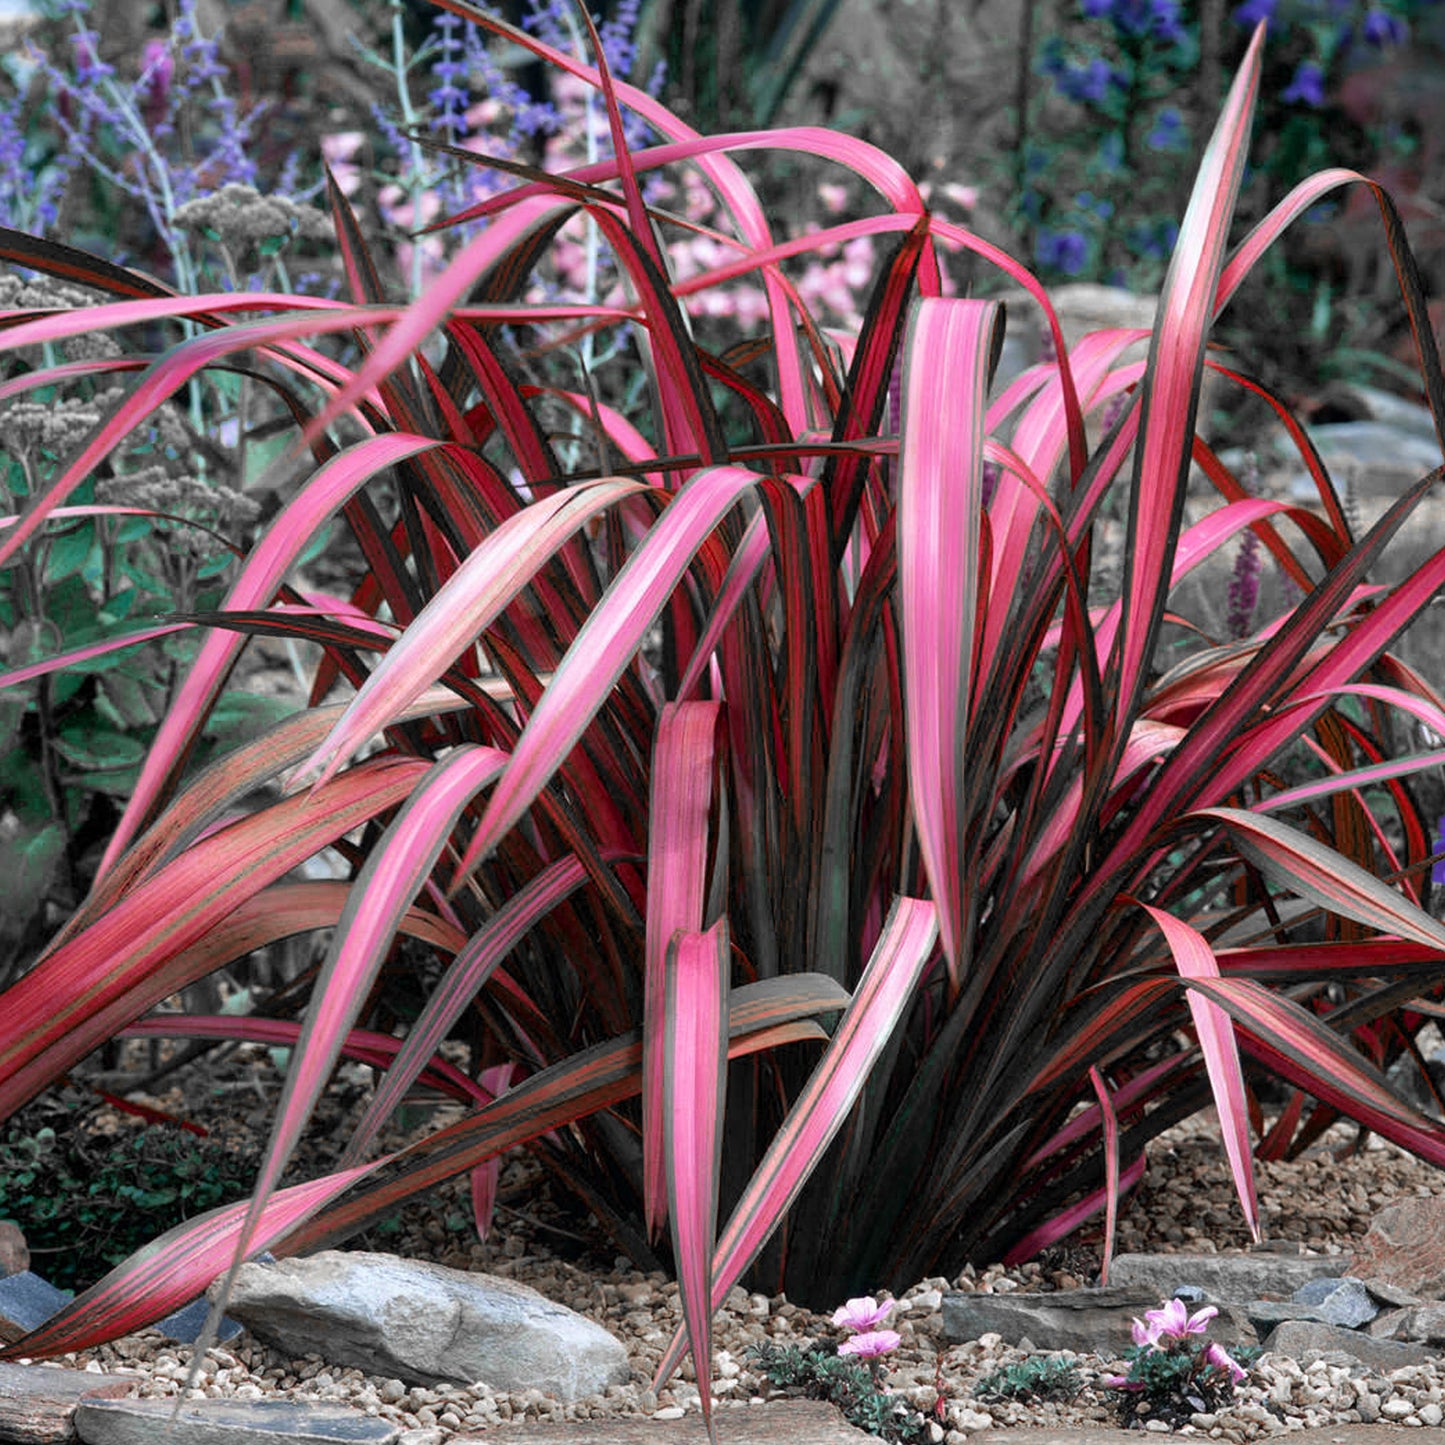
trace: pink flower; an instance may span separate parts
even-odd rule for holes
[[[838,1346],[837,1353],[841,1355],[854,1355],[867,1358],[883,1355],[897,1348],[901,1341],[900,1335],[890,1330],[879,1330],[854,1335]]]
[[[1146,1311],[1144,1323],[1135,1318],[1130,1328],[1136,1345],[1160,1348],[1161,1342],[1183,1340],[1188,1334],[1204,1334],[1209,1320],[1218,1315],[1217,1307],[1207,1306],[1190,1316],[1182,1299],[1172,1298],[1160,1309]]]
[[[833,1314],[832,1321],[834,1325],[859,1333],[871,1331],[885,1320],[895,1307],[895,1301],[887,1300],[880,1304],[874,1297],[851,1298]]]
[[[1218,1343],[1210,1343],[1205,1352],[1205,1357],[1209,1364],[1217,1369],[1224,1370],[1230,1374],[1232,1382],[1236,1384],[1242,1383],[1247,1377],[1247,1372],[1233,1360]]]

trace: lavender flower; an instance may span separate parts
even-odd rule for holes
[[[1300,63],[1290,84],[1281,95],[1281,99],[1285,104],[1303,103],[1317,109],[1325,104],[1324,76],[1319,66],[1308,60]]]
[[[1088,256],[1088,241],[1081,232],[1073,229],[1056,229],[1040,228],[1036,242],[1036,258],[1040,266],[1056,270],[1066,275],[1078,275],[1086,267]]]
[[[1404,20],[1387,12],[1379,6],[1372,6],[1366,15],[1361,27],[1361,35],[1366,43],[1377,48],[1404,44],[1408,38],[1408,26]]]

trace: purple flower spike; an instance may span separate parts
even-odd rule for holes
[[[860,1333],[868,1332],[888,1318],[895,1306],[895,1301],[886,1300],[881,1303],[871,1296],[849,1299],[845,1305],[839,1308],[831,1318],[834,1325]]]
[[[1441,816],[1437,824],[1437,835],[1434,842],[1432,852],[1445,852],[1445,816]],[[1437,885],[1445,885],[1445,857],[1432,865],[1431,882]]]
[[[851,1355],[867,1358],[876,1357],[890,1352],[898,1347],[902,1339],[896,1332],[889,1330],[879,1330],[855,1335],[838,1346],[837,1354],[842,1355]]]

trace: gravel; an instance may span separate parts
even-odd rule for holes
[[[660,1391],[649,1387],[657,1363],[682,1318],[675,1286],[661,1274],[641,1274],[624,1259],[599,1260],[549,1212],[534,1163],[520,1154],[505,1161],[497,1229],[482,1243],[464,1227],[463,1194],[450,1188],[408,1208],[399,1237],[366,1240],[367,1246],[516,1279],[597,1321],[623,1341],[634,1365],[633,1382],[566,1407],[537,1391],[500,1394],[483,1385],[419,1388],[329,1365],[318,1357],[286,1359],[246,1335],[206,1353],[193,1395],[345,1402],[401,1425],[404,1445],[431,1445],[521,1419],[537,1421],[639,1416],[670,1420],[699,1409],[691,1361]],[[957,1445],[974,1432],[994,1427],[1115,1424],[1115,1393],[1101,1381],[1124,1369],[1123,1361],[1075,1357],[1084,1388],[1069,1403],[985,1403],[972,1393],[981,1377],[1028,1356],[993,1335],[952,1347],[943,1339],[941,1303],[948,1289],[1000,1291],[1071,1288],[1088,1282],[1097,1265],[1097,1249],[1081,1246],[1015,1269],[967,1267],[957,1278],[926,1278],[904,1293],[890,1322],[902,1344],[886,1361],[886,1387],[936,1422],[933,1439]],[[1359,1366],[1322,1362],[1305,1367],[1289,1358],[1265,1355],[1225,1409],[1195,1416],[1179,1433],[1242,1443],[1296,1428],[1376,1421],[1438,1427],[1445,1419],[1445,1365],[1414,1366],[1385,1376]],[[1338,1130],[1298,1162],[1257,1164],[1260,1204],[1268,1238],[1299,1241],[1308,1252],[1348,1254],[1378,1208],[1406,1194],[1445,1194],[1445,1174],[1378,1140],[1347,1154],[1353,1135]],[[1156,1140],[1145,1183],[1128,1202],[1119,1223],[1117,1251],[1237,1251],[1249,1245],[1217,1138],[1201,1118]],[[743,1352],[756,1341],[832,1345],[839,1336],[829,1321],[786,1300],[734,1288],[716,1320],[713,1394],[722,1408],[763,1402],[771,1392]],[[139,1371],[145,1396],[171,1397],[185,1390],[191,1351],[147,1331],[59,1361],[91,1371]]]

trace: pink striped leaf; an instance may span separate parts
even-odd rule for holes
[[[0,690],[79,665],[181,631],[189,630],[193,624],[182,622],[142,628],[54,654],[38,662],[0,672]]]
[[[393,721],[396,715],[449,668],[460,652],[480,635],[531,581],[538,569],[598,512],[624,498],[647,491],[644,484],[619,477],[563,489],[513,514],[487,535],[425,606],[365,682],[325,741],[298,771],[297,781],[315,774],[321,782],[333,775],[360,746]]]
[[[304,1025],[297,1020],[233,1015],[161,1014],[137,1021],[120,1031],[123,1037],[170,1037],[232,1039],[291,1048],[297,1044]],[[414,1081],[465,1102],[490,1102],[491,1095],[474,1084],[467,1075],[440,1055],[433,1055]],[[342,1042],[341,1055],[384,1071],[392,1068],[404,1041],[372,1030],[352,1028]]]
[[[397,1158],[409,1161],[405,1171],[334,1208],[286,1241],[287,1252],[305,1252],[346,1235],[393,1210],[402,1201],[507,1150],[637,1094],[641,1087],[641,1031],[636,1030],[583,1050],[524,1079],[482,1109],[411,1146]],[[733,990],[728,1015],[730,1059],[789,1043],[827,1041],[817,1017],[837,1012],[847,1004],[848,994],[832,980],[817,974],[783,975]]]
[[[934,953],[939,936],[937,908],[931,901],[896,897],[870,959],[828,1045],[761,1160],[721,1236],[713,1259],[711,1306],[715,1312],[782,1220],[835,1135],[843,1126],[875,1063],[913,999],[917,985]],[[664,1355],[656,1374],[658,1384],[669,1377],[683,1354],[683,1334],[679,1330]]]
[[[462,861],[463,872],[488,852],[536,798],[603,704],[702,545],[736,502],[756,486],[757,473],[728,464],[698,472],[679,489],[580,628],[528,722]]]
[[[432,990],[413,1024],[387,1077],[380,1082],[342,1157],[343,1166],[358,1162],[448,1033],[501,962],[546,913],[563,901],[589,878],[586,868],[575,856],[568,855],[549,865],[514,893],[460,948],[439,984]]]
[[[1186,997],[1200,1045],[1218,1117],[1223,1143],[1247,1224],[1255,1241],[1261,1238],[1250,1142],[1248,1109],[1234,1031],[1229,1016],[1214,1003],[1190,989]],[[1208,942],[1198,930],[1160,908],[1139,903],[1163,933],[1182,979],[1219,978],[1218,964]]]
[[[501,771],[507,756],[497,749],[470,745],[459,748],[427,770],[357,876],[313,990],[304,1029],[293,1055],[265,1157],[257,1176],[251,1210],[237,1247],[238,1260],[250,1251],[251,1229],[259,1226],[265,1206],[336,1063],[343,1042],[370,993],[371,986],[389,952],[400,921],[427,880],[462,811]]]
[[[1161,296],[1148,365],[1143,381],[1139,444],[1136,448],[1128,536],[1125,549],[1124,614],[1119,639],[1117,726],[1123,735],[1147,681],[1169,573],[1168,558],[1178,531],[1189,467],[1206,338],[1244,166],[1263,49],[1264,28],[1258,27],[1239,69],[1201,162]]]
[[[0,1349],[0,1359],[44,1358],[87,1349],[138,1331],[187,1304],[205,1291],[232,1256],[248,1206],[243,1201],[198,1215],[167,1232],[121,1264],[36,1329]],[[270,1249],[314,1212],[380,1166],[372,1165],[339,1174],[332,1174],[278,1191],[270,1200],[254,1233],[253,1253]]]
[[[1330,911],[1392,935],[1445,951],[1445,927],[1393,888],[1326,844],[1267,815],[1230,808],[1208,808],[1193,811],[1188,818],[1217,822],[1227,829],[1235,846],[1272,881]]]
[[[665,1030],[671,1029],[667,956],[677,932],[697,933],[703,927],[719,708],[717,702],[695,702],[666,705],[660,713],[654,739],[648,819],[648,881],[644,965],[643,1145],[645,1213],[648,1231],[654,1238],[664,1222],[668,1186],[665,1162],[664,1123],[677,1104],[665,1080]]]
[[[1117,1116],[1098,1066],[1091,1066],[1089,1072],[1090,1081],[1098,1101],[1103,1130],[1105,1173],[1105,1232],[1099,1282],[1100,1286],[1107,1286],[1110,1266],[1113,1258],[1119,1204],[1121,1197],[1121,1183],[1119,1163],[1119,1132]],[[1136,1162],[1142,1169],[1143,1155]]]
[[[502,1160],[498,1154],[475,1166],[470,1172],[469,1181],[474,1224],[479,1241],[484,1242],[489,1235],[495,1212]],[[483,1070],[478,1081],[490,1101],[502,1093],[510,1086],[516,1065],[509,1062]]]
[[[415,759],[379,758],[363,764],[312,795],[286,799],[196,841],[106,908],[84,929],[53,950],[7,990],[5,1016],[0,1022],[0,1116],[7,1115],[156,1001],[137,992],[137,983],[203,939],[241,904],[325,846],[404,800],[427,765]]]
[[[961,300],[924,300],[914,309],[905,346],[901,467],[897,512],[897,538],[909,786],[918,834],[951,978],[956,987],[966,966],[967,908],[965,896],[965,757],[979,579],[984,416],[990,362],[1000,311],[996,303]]]
[[[664,1134],[668,1196],[680,1298],[694,1362],[703,1416],[711,1437],[711,1262],[716,1233],[727,1073],[730,942],[725,918],[704,933],[680,930],[671,941],[666,958],[665,1023],[663,1037],[665,1097]]]
[[[1445,1165],[1445,1127],[1403,1102],[1383,1077],[1344,1039],[1289,997],[1244,978],[1200,978],[1191,985],[1231,1014],[1244,1047],[1277,1074],[1389,1140],[1438,1165]]]
[[[348,309],[344,314],[332,310],[273,320],[240,323],[185,341],[151,365],[125,400],[97,427],[68,466],[31,501],[15,527],[0,542],[0,564],[4,563],[33,535],[42,523],[127,435],[197,373],[233,352],[319,332],[349,330],[367,319]],[[0,349],[101,329],[109,306],[65,312],[0,333]],[[116,303],[118,307],[151,306],[157,302]]]
[[[1003,1264],[1012,1265],[1033,1259],[1044,1249],[1072,1234],[1091,1218],[1107,1207],[1111,1197],[1122,1198],[1135,1188],[1145,1174],[1147,1158],[1141,1153],[1129,1166],[1120,1172],[1116,1186],[1107,1185],[1088,1194],[1024,1235],[1003,1256]],[[1101,1270],[1101,1285],[1105,1281]]]
[[[228,594],[222,609],[243,611],[269,605],[288,571],[321,526],[374,474],[418,454],[452,445],[417,435],[385,434],[352,445],[325,462],[278,515],[254,548]],[[104,876],[154,807],[178,763],[187,755],[246,638],[238,633],[215,632],[203,643],[155,737],[123,815],[107,847],[99,871]]]

